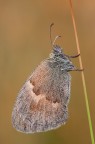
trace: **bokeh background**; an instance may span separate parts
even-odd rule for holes
[[[53,39],[56,35],[62,35],[62,38],[57,41],[58,44],[63,47],[65,53],[69,55],[77,54],[76,44],[70,11],[69,2],[68,0],[28,0],[0,0],[0,144],[63,144],[91,144],[90,135],[86,110],[85,101],[82,83],[81,76],[80,72],[71,72],[72,77],[72,82],[71,99],[69,105],[69,118],[67,124],[55,130],[43,133],[33,134],[25,134],[18,132],[12,127],[11,120],[11,115],[15,100],[18,92],[22,85],[26,79],[30,74],[43,59],[47,58],[51,50],[49,35],[49,26],[53,22],[56,24],[53,28],[52,35]],[[93,125],[94,135],[95,137],[95,96],[94,92],[95,88],[95,0],[73,0],[73,4],[74,12],[77,28],[81,51],[81,54],[85,71],[84,70],[86,81],[87,89],[90,108]],[[73,62],[79,68],[79,63],[78,59],[74,59]]]

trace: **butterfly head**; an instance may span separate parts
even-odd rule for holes
[[[64,52],[63,52],[61,47],[57,45],[54,45],[53,48],[52,52],[49,57],[50,57],[51,62],[54,63],[54,66],[58,67],[63,71],[71,71],[76,69],[69,57],[69,56],[64,54]]]

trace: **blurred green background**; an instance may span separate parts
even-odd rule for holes
[[[69,2],[68,0],[5,0],[0,0],[0,115],[0,144],[63,144],[91,144],[90,135],[87,116],[84,95],[82,83],[81,76],[80,72],[71,72],[72,77],[72,82],[71,99],[69,105],[69,118],[67,124],[58,129],[51,131],[43,133],[33,134],[25,134],[18,132],[12,127],[11,120],[11,115],[15,100],[18,92],[24,82],[31,72],[43,59],[47,58],[51,50],[49,35],[49,27],[52,22],[56,23],[53,29],[52,35],[53,39],[56,35],[62,35],[62,38],[57,41],[58,44],[63,47],[64,52],[69,55],[77,54],[76,44],[70,11]],[[95,0],[73,0],[74,13],[78,32],[79,42],[80,42],[81,54],[85,71],[84,70],[86,81],[92,121],[93,123],[94,137],[95,135],[95,96],[94,92],[95,86]],[[78,59],[74,59],[73,62],[79,68],[79,63]]]

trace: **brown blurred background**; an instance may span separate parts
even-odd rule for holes
[[[86,110],[85,101],[82,83],[81,76],[80,72],[72,72],[72,85],[71,98],[69,106],[69,118],[67,124],[58,129],[44,133],[32,134],[27,135],[16,131],[12,126],[11,121],[11,115],[14,103],[18,92],[24,82],[34,68],[44,59],[48,56],[51,50],[49,35],[49,26],[53,21],[55,24],[52,34],[53,39],[57,35],[62,35],[61,39],[56,42],[63,47],[65,53],[71,55],[77,54],[76,44],[75,39],[71,16],[70,13],[69,0],[13,0],[0,0],[0,144],[63,144],[91,144],[90,135]],[[92,121],[93,122],[94,138],[95,136],[95,96],[94,92],[95,88],[95,0],[73,0],[74,13],[76,21],[77,28],[81,51],[81,54],[85,71],[84,70],[86,81],[89,101]],[[78,59],[74,59],[73,61],[76,66],[79,67],[79,63]]]

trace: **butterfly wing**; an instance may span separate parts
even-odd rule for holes
[[[48,61],[47,60],[43,62],[42,62],[28,79],[23,86],[18,95],[17,100],[14,107],[12,114],[12,123],[15,128],[19,131],[26,133],[31,133],[47,131],[53,129],[54,129],[60,126],[66,122],[68,117],[68,109],[67,107],[69,99],[70,93],[70,75],[66,73],[67,74],[60,74],[59,70],[54,68],[52,68],[48,65]]]

